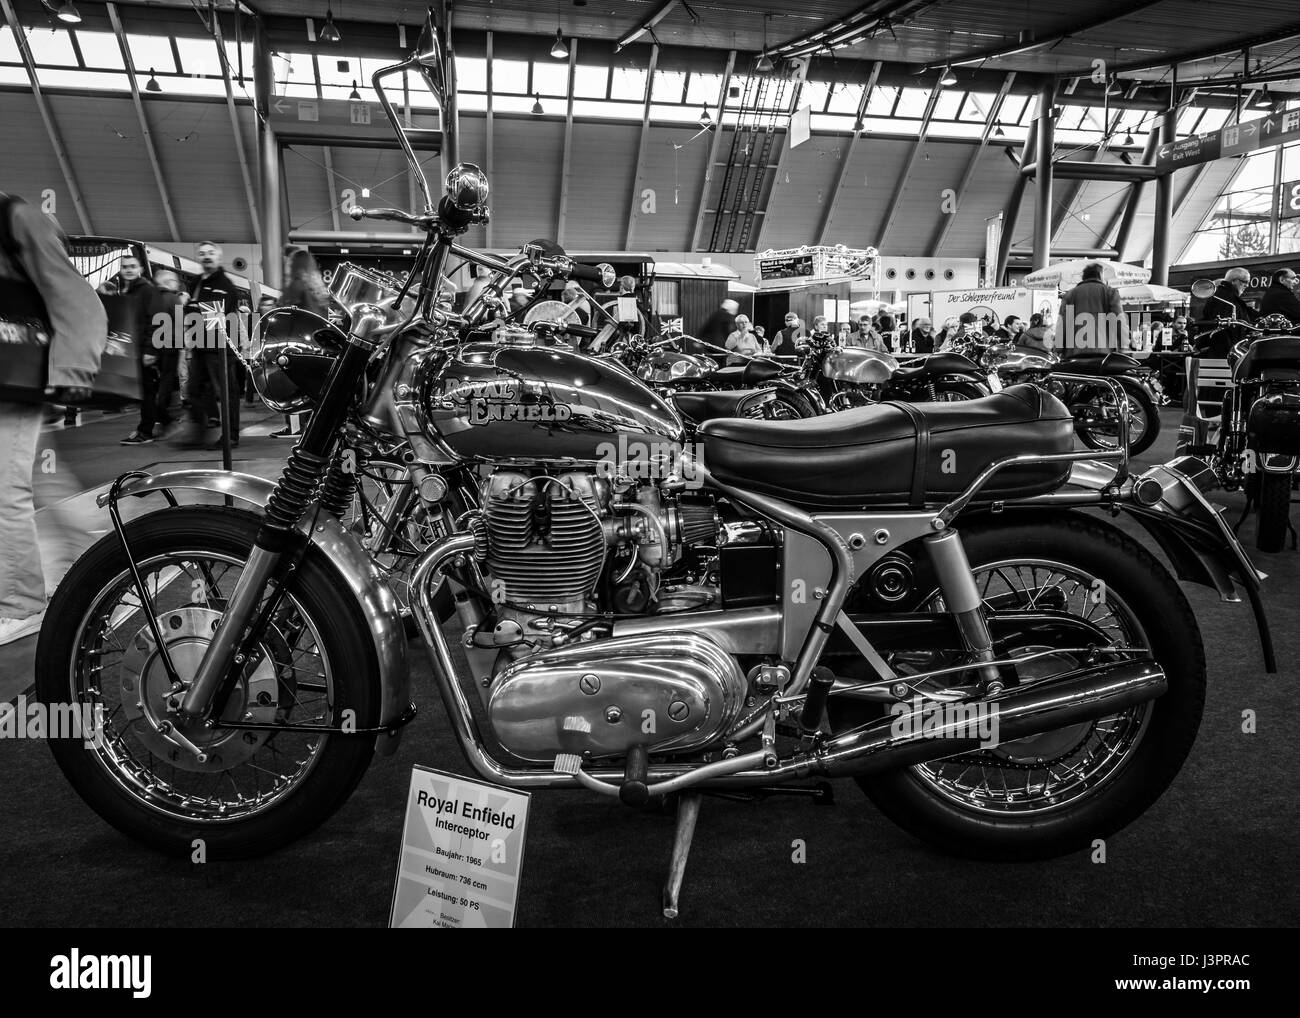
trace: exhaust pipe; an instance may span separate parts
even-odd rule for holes
[[[1149,658],[1096,665],[1079,671],[1066,679],[1053,681],[976,702],[997,710],[999,743],[1006,743],[1078,723],[1095,720],[1159,697],[1167,690],[1167,680],[1162,670]],[[922,716],[917,712],[883,718],[830,739],[808,759],[814,772],[831,776],[861,776],[979,750],[982,741],[968,733],[968,722],[952,718],[939,725],[927,720],[928,731],[920,732]],[[910,734],[896,734],[900,728]]]

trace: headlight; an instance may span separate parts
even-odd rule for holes
[[[346,345],[346,335],[324,319],[299,308],[281,308],[268,313],[256,325],[250,350],[249,364],[254,385],[264,403],[272,410],[283,413],[294,413],[308,408],[320,398],[333,363]]]

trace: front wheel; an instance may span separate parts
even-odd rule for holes
[[[987,611],[1009,614],[1046,609],[1074,614],[1092,624],[1114,648],[1146,648],[1167,676],[1168,690],[1159,698],[1097,720],[859,780],[860,786],[883,813],[909,832],[946,852],[986,859],[1037,859],[1075,851],[1126,826],[1151,806],[1177,774],[1194,741],[1204,705],[1206,677],[1201,635],[1184,594],[1165,568],[1141,546],[1115,528],[1077,513],[1031,522],[1004,523],[978,522],[962,529],[962,539]],[[1079,655],[1063,651],[1026,664],[1028,678],[1047,681],[1084,665]],[[832,698],[831,724],[836,731],[871,720],[868,706]],[[943,662],[926,662],[923,649],[895,654],[895,670],[921,670]],[[943,611],[941,594],[921,584],[921,610]],[[1016,652],[1041,653],[1053,649],[1039,645],[1030,626]]]
[[[253,857],[282,846],[316,828],[342,805],[363,775],[372,756],[373,737],[327,734],[325,728],[375,726],[379,710],[377,663],[363,619],[329,565],[310,550],[294,574],[257,651],[221,715],[222,721],[302,726],[290,731],[192,726],[182,733],[204,752],[204,760],[168,734],[170,685],[119,540],[110,533],[75,562],[51,601],[36,649],[36,693],[47,706],[69,704],[100,716],[98,739],[51,738],[50,746],[58,765],[81,798],[119,831],[168,854],[189,855],[202,843],[208,859]],[[161,632],[182,685],[192,677],[219,622],[253,544],[260,517],[244,511],[217,507],[168,508],[133,521],[125,528]]]
[[[1292,483],[1292,474],[1260,472],[1258,498],[1259,503],[1256,542],[1258,550],[1271,553],[1283,550],[1289,521]]]

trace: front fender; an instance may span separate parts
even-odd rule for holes
[[[370,631],[378,665],[381,688],[381,726],[393,723],[408,710],[410,703],[410,678],[406,660],[406,638],[396,597],[359,543],[333,517],[322,514],[316,521],[309,538],[336,571],[339,579],[353,595]],[[274,482],[244,473],[198,469],[139,476],[128,481],[120,487],[120,495],[139,496],[176,489],[201,491],[232,498],[260,509],[264,507],[275,487]],[[377,746],[390,751],[397,744],[391,739],[381,739]],[[107,493],[96,498],[101,509],[108,504]]]

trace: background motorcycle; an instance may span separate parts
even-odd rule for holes
[[[1120,409],[1113,386],[1103,380],[1110,379],[1122,387],[1128,399],[1128,429],[1131,455],[1138,455],[1150,447],[1160,432],[1159,397],[1152,371],[1130,356],[1116,351],[1078,351],[1061,358],[1051,352],[1033,352],[1006,342],[989,342],[989,337],[976,333],[962,340],[961,348],[983,368],[997,373],[1004,385],[1027,381],[1039,384],[1058,397],[1069,407],[1076,422],[1076,434],[1089,448],[1101,450],[1116,449],[1118,440]],[[1073,377],[1068,382],[1059,376],[1065,372]],[[1087,376],[1097,377],[1098,381],[1090,381]]]
[[[1219,346],[1231,339],[1228,359],[1233,384],[1224,394],[1221,414],[1216,421],[1200,417],[1196,388],[1189,385],[1185,398],[1185,413],[1179,433],[1178,451],[1205,457],[1217,483],[1228,490],[1245,489],[1248,499],[1237,525],[1238,529],[1253,507],[1258,509],[1256,547],[1265,552],[1281,551],[1290,527],[1295,547],[1295,532],[1290,523],[1291,496],[1300,462],[1300,336],[1285,315],[1271,315],[1252,325],[1232,319],[1220,320],[1214,330]],[[1210,345],[1211,335],[1200,338],[1203,345]]]
[[[55,594],[37,650],[37,690],[44,701],[102,704],[106,729],[94,748],[53,740],[54,756],[79,795],[118,828],[162,850],[187,855],[202,837],[212,858],[256,855],[290,842],[329,818],[412,716],[398,603],[339,519],[357,482],[352,442],[402,437],[427,475],[416,488],[448,521],[448,534],[422,554],[411,578],[412,604],[450,721],[471,768],[487,780],[522,789],[580,788],[636,806],[680,792],[678,856],[683,864],[702,790],[757,792],[818,775],[853,776],[889,817],[945,850],[996,858],[1034,858],[1074,850],[1140,816],[1175,776],[1197,732],[1206,682],[1199,630],[1179,585],[1154,557],[1087,507],[1131,514],[1228,599],[1236,576],[1256,607],[1259,576],[1180,462],[1130,477],[1122,448],[1090,464],[1074,451],[1069,413],[1050,395],[1024,385],[982,401],[875,405],[800,421],[713,420],[700,430],[704,453],[659,472],[655,448],[682,440],[673,409],[623,369],[568,349],[549,323],[496,326],[485,342],[476,306],[456,315],[435,306],[435,285],[451,255],[507,271],[507,262],[461,248],[454,238],[487,215],[487,180],[474,166],[456,165],[435,211],[361,213],[416,226],[428,235],[412,273],[424,286],[412,317],[393,327],[379,310],[355,309],[346,334],[304,311],[283,308],[264,318],[255,355],[263,391],[299,389],[314,411],[277,484],[206,470],[120,478],[105,498],[114,529],[75,565]],[[417,70],[443,99],[445,39],[430,23],[413,58],[376,73],[373,84],[424,182],[382,86],[386,76]],[[177,504],[122,524],[118,499],[193,487],[262,505],[261,511]],[[432,597],[444,584],[452,589],[467,673],[462,679]],[[952,719],[927,724],[946,703],[999,721],[996,745]],[[558,254],[532,254],[531,271],[547,279],[596,273]]]

